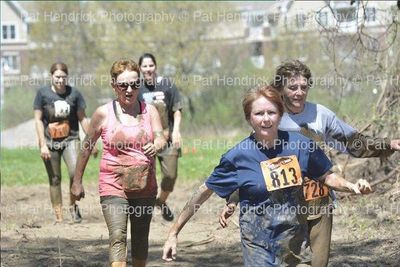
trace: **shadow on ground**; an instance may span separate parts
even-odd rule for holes
[[[399,266],[400,258],[400,250],[393,248],[400,238],[400,234],[396,234],[391,239],[363,240],[355,242],[335,242],[332,247],[331,256],[329,267],[383,267],[381,266],[390,267],[395,267]]]
[[[86,267],[103,267],[107,266],[108,258],[108,244],[106,239],[102,240],[71,240],[58,238],[38,239],[33,242],[22,237],[14,247],[1,247],[2,262],[1,266],[57,266]],[[179,248],[179,253],[177,261],[168,263],[161,260],[162,250],[163,243],[153,244],[149,248],[148,267],[163,266],[183,266],[187,267],[192,266],[242,266],[241,252],[240,247],[232,245],[226,246],[222,244],[214,244],[212,243],[195,247]],[[15,240],[11,240],[4,238],[1,243],[15,243]],[[129,267],[132,259],[128,259]],[[130,247],[127,252],[130,254]]]

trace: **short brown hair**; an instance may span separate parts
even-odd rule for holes
[[[57,62],[53,64],[52,64],[50,69],[50,73],[53,74],[56,70],[60,70],[64,72],[68,75],[68,68],[66,64],[62,62]]]
[[[277,67],[274,78],[271,85],[276,89],[279,91],[283,90],[284,87],[287,83],[290,78],[297,76],[302,76],[307,80],[307,84],[309,88],[313,85],[312,74],[308,66],[299,60],[295,59],[297,60],[291,60],[283,62],[282,64]]]
[[[242,104],[244,113],[246,120],[249,120],[251,112],[253,102],[261,96],[265,97],[267,99],[276,105],[278,109],[280,116],[282,116],[284,111],[284,108],[280,93],[270,85],[269,85],[258,87],[248,90],[246,93],[243,98]]]
[[[126,70],[130,71],[134,71],[138,73],[139,74],[140,73],[138,64],[132,60],[130,59],[121,59],[114,62],[110,70],[111,78],[113,83],[115,82],[118,76]]]

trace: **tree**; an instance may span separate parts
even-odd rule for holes
[[[400,9],[392,2],[376,2],[374,7],[370,1],[351,1],[355,11],[354,22],[356,28],[355,32],[347,33],[341,27],[339,15],[329,3],[322,9],[329,10],[336,19],[337,23],[334,28],[328,28],[323,25],[320,34],[324,39],[325,49],[332,63],[335,74],[345,82],[339,85],[341,93],[337,95],[339,103],[350,94],[356,91],[360,95],[370,94],[372,102],[362,103],[368,113],[364,120],[364,125],[357,127],[363,132],[375,136],[394,138],[399,138],[400,118],[400,65],[399,61],[400,53],[400,44],[398,40],[400,36],[399,21]],[[364,164],[359,171],[366,177],[373,175],[383,169],[387,174],[391,168],[397,167],[395,163],[400,160],[398,153],[391,157],[391,161],[386,164],[379,166],[371,159],[368,165]],[[350,161],[348,157],[345,166]],[[342,169],[344,175],[346,168]],[[393,170],[392,175],[397,174]]]
[[[131,58],[137,61],[139,56],[145,52],[154,53],[157,59],[160,73],[169,76],[185,95],[189,96],[195,92],[203,89],[201,84],[194,81],[193,75],[201,75],[214,72],[212,64],[214,58],[219,48],[207,42],[207,34],[213,26],[221,22],[218,17],[218,12],[227,12],[230,8],[228,3],[207,5],[203,3],[183,2],[100,2],[83,1],[81,2],[37,2],[35,5],[38,21],[32,25],[31,40],[36,45],[31,54],[31,60],[39,69],[47,71],[50,65],[56,61],[64,61],[70,66],[71,72],[77,79],[72,79],[88,98],[90,102],[112,96],[109,84],[109,69],[113,61],[123,57]],[[91,103],[91,108],[95,107],[99,103]]]

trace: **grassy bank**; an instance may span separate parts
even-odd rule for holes
[[[179,161],[178,171],[179,179],[186,180],[194,180],[203,179],[209,175],[218,163],[221,155],[231,147],[242,137],[224,139],[210,138],[189,138],[185,139],[182,149],[182,157]],[[35,149],[1,149],[1,185],[11,186],[14,185],[27,185],[48,183],[47,175],[42,161],[39,154],[39,150]],[[84,176],[84,182],[96,182],[98,178],[100,156],[96,158],[91,157],[86,168]],[[62,164],[62,176],[63,183],[67,183],[68,179],[67,170],[63,161]],[[157,177],[160,178],[159,167],[157,164]]]

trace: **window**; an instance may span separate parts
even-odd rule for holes
[[[2,58],[5,65],[4,65],[6,73],[7,72],[12,72],[19,71],[20,69],[20,59],[18,55],[4,55]]]
[[[323,26],[327,26],[328,24],[328,13],[326,12],[319,12],[317,16],[317,19],[320,25],[321,24]]]
[[[272,13],[273,14],[269,14],[267,17],[269,24],[273,26],[277,25],[278,21],[279,21],[280,13]]]
[[[7,25],[3,25],[2,28],[2,39],[8,39],[8,27]]]
[[[302,13],[298,13],[300,14],[296,14],[296,22],[297,28],[303,28],[305,27],[306,19],[307,19],[306,14]]]
[[[350,22],[355,20],[356,18],[356,11],[354,7],[350,8],[340,8],[336,9],[335,14],[335,16],[338,22]]]
[[[376,21],[376,8],[374,7],[366,7],[364,13],[364,17],[365,21],[369,22],[373,22]]]
[[[15,40],[16,38],[16,26],[14,25],[2,25],[2,39],[5,40]]]
[[[251,55],[254,56],[258,56],[263,55],[263,47],[262,42],[255,42],[251,43]]]

